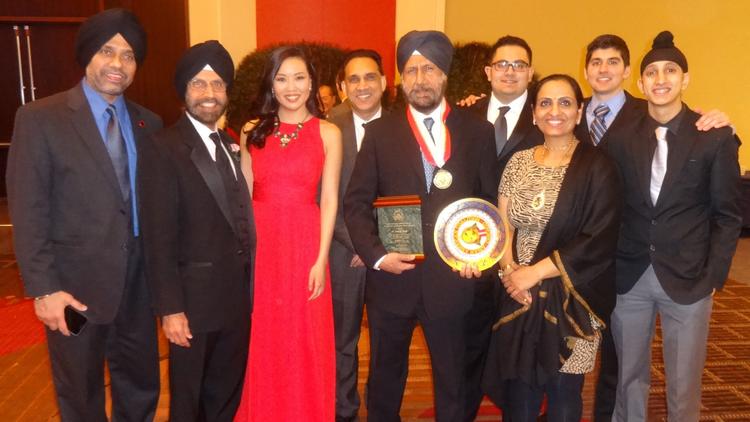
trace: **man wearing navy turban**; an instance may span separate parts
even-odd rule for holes
[[[432,240],[438,214],[447,206],[457,200],[472,197],[495,202],[498,183],[493,126],[464,110],[451,109],[444,96],[454,48],[445,34],[435,31],[412,31],[400,39],[397,50],[397,62],[407,107],[367,124],[364,137],[344,200],[345,220],[354,248],[367,267],[366,300],[371,343],[371,355],[367,394],[368,421],[397,421],[407,376],[409,347],[414,327],[420,322],[430,351],[435,389],[435,416],[438,421],[473,421],[482,397],[479,379],[489,338],[492,313],[493,284],[498,282],[489,269],[483,273],[471,265],[460,264],[461,270],[454,270],[441,259]],[[378,225],[373,212],[373,201],[376,197],[415,195],[420,198],[424,261],[416,263],[414,254],[403,254],[386,249],[378,234]]]

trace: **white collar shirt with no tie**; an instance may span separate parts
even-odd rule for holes
[[[195,128],[204,144],[206,147],[211,158],[215,163],[216,159],[216,145],[212,139],[208,136],[218,131],[208,128],[207,126],[193,118],[190,114],[186,112],[188,118]],[[234,161],[225,147],[223,151],[226,155],[232,168],[236,180],[237,178],[237,172]]]

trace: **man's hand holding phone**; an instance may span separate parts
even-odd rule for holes
[[[59,330],[64,336],[70,336],[71,333],[66,322],[65,308],[69,307],[73,308],[69,312],[86,312],[87,306],[76,299],[70,294],[64,291],[58,291],[53,293],[35,298],[34,303],[35,312],[39,320],[47,326],[52,331]],[[85,324],[81,324],[76,334],[79,333]],[[79,322],[80,318],[71,315],[72,318]],[[86,317],[79,313],[79,317]]]

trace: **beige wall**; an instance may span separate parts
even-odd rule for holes
[[[503,35],[510,34],[522,37],[532,46],[537,73],[542,75],[561,72],[576,76],[589,94],[582,72],[586,44],[599,34],[612,33],[619,35],[629,43],[635,75],[627,82],[627,89],[640,96],[636,83],[640,60],[649,49],[654,36],[665,28],[675,33],[675,42],[688,58],[691,83],[683,98],[691,107],[718,108],[728,113],[740,136],[750,143],[750,114],[747,110],[747,96],[750,92],[750,52],[750,32],[747,21],[750,16],[750,0],[716,0],[707,2],[696,0],[636,0],[614,4],[591,0],[564,3],[548,0],[525,2],[509,2],[493,0],[445,0],[445,31],[454,42],[483,41],[491,43]],[[744,170],[750,170],[750,147],[741,147],[740,161]]]
[[[211,39],[219,40],[230,53],[236,65],[249,53],[255,49],[257,44],[256,29],[256,7],[255,0],[189,0],[188,10],[189,20],[190,44],[193,45]]]
[[[396,5],[395,43],[405,34],[413,30],[435,30],[444,31],[445,21],[446,0],[397,0]],[[400,81],[400,76],[397,71],[394,80],[397,85]]]

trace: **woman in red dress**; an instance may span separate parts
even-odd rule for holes
[[[341,159],[341,134],[335,126],[318,118],[321,114],[317,97],[318,85],[314,69],[302,50],[294,47],[282,47],[273,51],[266,66],[259,95],[254,106],[253,121],[244,127],[242,139],[242,169],[252,191],[257,237],[254,285],[254,303],[249,357],[241,403],[236,417],[236,421],[333,421],[335,417],[335,360],[332,309],[327,261],[334,226]]]

